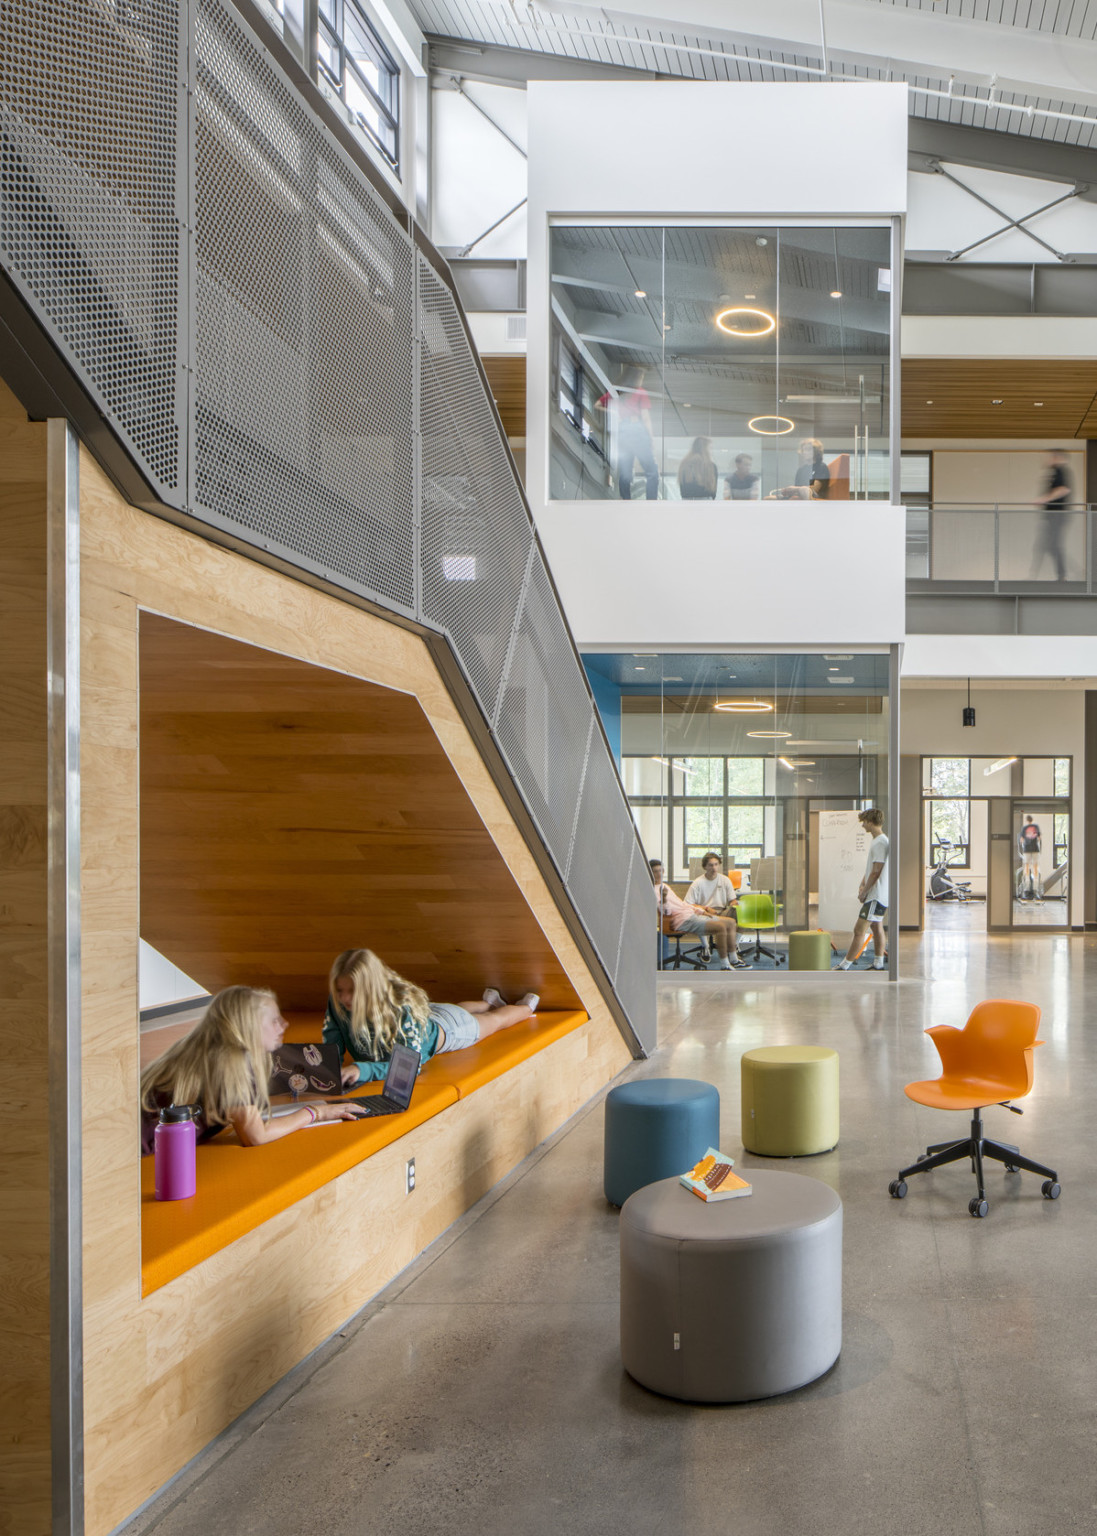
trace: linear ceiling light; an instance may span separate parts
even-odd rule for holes
[[[774,708],[773,704],[765,701],[757,700],[717,700],[713,707],[715,711],[734,713],[759,713],[772,712]]]
[[[756,730],[745,733],[749,738],[758,739],[785,739],[791,737],[791,732],[779,730]]]
[[[768,312],[758,308],[738,306],[733,306],[720,311],[715,317],[715,325],[728,336],[749,339],[763,337],[773,332],[776,327],[775,317]]]
[[[786,417],[777,415],[763,415],[751,419],[748,423],[748,429],[760,435],[785,435],[795,429],[795,422]],[[776,424],[774,428],[760,426],[759,423],[772,421]]]

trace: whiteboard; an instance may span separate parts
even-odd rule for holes
[[[844,811],[820,811],[819,816],[819,890],[818,925],[832,934],[851,935],[859,911],[858,888],[864,874],[870,839],[859,820],[857,810]]]

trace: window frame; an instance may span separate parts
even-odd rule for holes
[[[400,173],[401,68],[383,41],[375,25],[358,0],[320,0],[317,7],[316,56],[316,78],[334,93],[353,117],[354,124],[384,158],[393,172]],[[374,52],[374,62],[382,79],[388,82],[391,102],[385,100],[364,75],[348,49],[346,37],[348,10],[358,32]],[[349,103],[347,92],[348,72],[352,75],[355,84],[365,95],[391,134],[391,149],[374,127]],[[339,75],[337,79],[324,57],[325,48],[331,48],[338,59]]]

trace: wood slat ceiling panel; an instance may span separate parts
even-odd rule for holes
[[[368,946],[442,1002],[478,998],[488,982],[515,996],[532,986],[550,1008],[577,1008],[579,1000],[415,697],[145,613],[140,626],[141,934],[156,949],[211,991],[233,983],[272,986],[286,1008],[321,1008],[330,961],[345,947]]]
[[[1063,438],[1097,436],[1094,408],[1097,391],[1097,359],[941,359],[915,358],[902,361],[902,431],[904,438]]]
[[[482,357],[483,365],[507,436],[524,438],[526,433],[526,357],[524,353],[512,355],[490,355]]]

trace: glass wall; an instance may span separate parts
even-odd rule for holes
[[[595,227],[553,226],[551,237],[550,497],[554,499],[890,499],[891,227]]]
[[[716,853],[742,894],[760,894],[772,899],[774,926],[761,937],[777,958],[750,952],[757,935],[746,921],[740,920],[741,952],[751,964],[784,966],[789,931],[825,927],[844,952],[858,914],[857,892],[866,854],[859,849],[856,812],[873,805],[882,809],[889,834],[888,770],[891,721],[888,654],[734,654],[588,654],[584,659],[602,709],[619,708],[622,779],[647,856],[661,861],[675,893],[685,898],[708,853]],[[846,813],[824,825],[826,812]],[[845,868],[856,855],[862,867]]]

